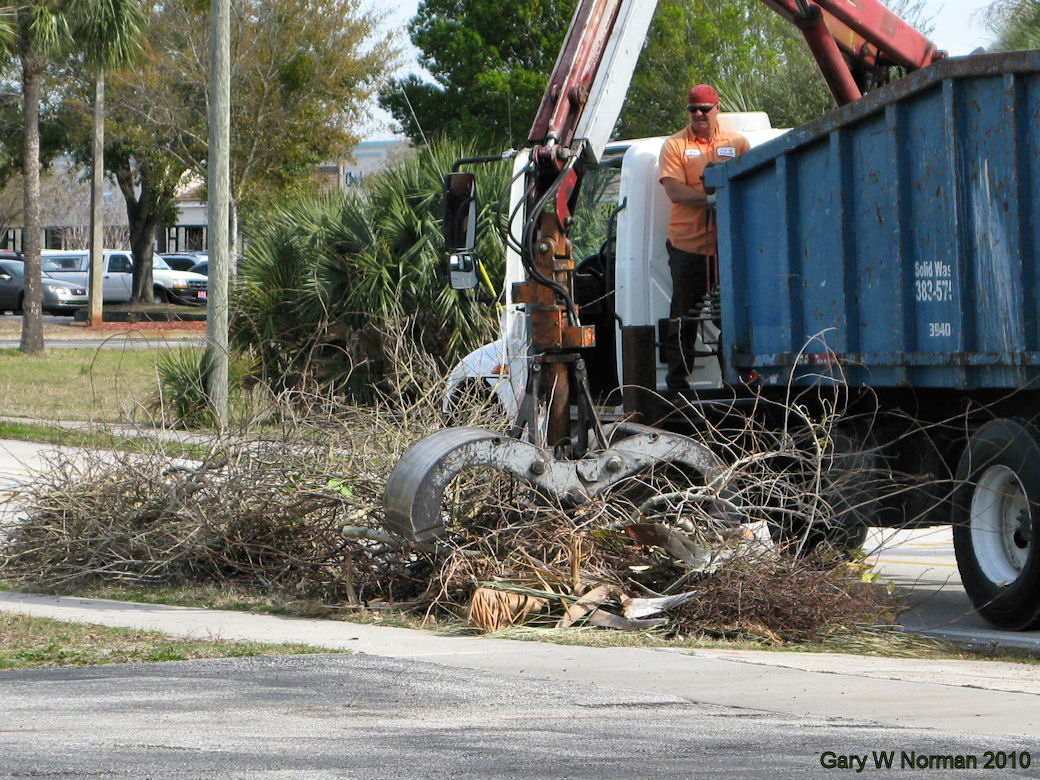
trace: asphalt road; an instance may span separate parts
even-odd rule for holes
[[[540,679],[534,669],[531,675],[501,675],[422,662],[352,654],[239,659],[0,673],[0,772],[5,777],[118,777],[439,778],[443,777],[516,778],[755,777],[820,776],[841,757],[862,756],[871,774],[906,774],[875,769],[874,755],[891,754],[896,768],[934,756],[974,757],[982,767],[988,751],[1040,757],[1040,743],[1033,738],[984,736],[930,729],[878,726],[868,714],[832,719],[771,713],[748,707],[709,705],[684,696],[642,692],[626,687]],[[1004,771],[999,777],[1036,776],[1031,771]],[[993,776],[982,769],[967,776]]]
[[[62,315],[44,314],[43,321],[45,325],[63,325],[73,323],[74,317],[70,315]],[[20,326],[22,319],[22,315],[13,315],[8,313],[0,315],[0,323],[16,323]]]
[[[911,530],[873,529],[864,548],[870,561],[883,580],[894,584],[906,610],[900,617],[899,623],[916,632],[973,646],[981,649],[1002,647],[1024,649],[1040,657],[1040,631],[1011,632],[994,629],[974,611],[960,581],[953,548],[951,530],[949,525]]]
[[[203,342],[205,337],[204,330],[190,330],[137,328],[124,330],[88,331],[81,325],[75,324],[72,316],[44,315],[44,342],[48,349],[162,349]],[[0,315],[0,349],[16,349],[20,346],[21,316]]]

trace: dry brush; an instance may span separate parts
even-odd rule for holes
[[[172,462],[162,452],[53,454],[49,468],[21,491],[22,519],[9,530],[0,550],[0,577],[15,585],[67,592],[99,581],[150,587],[214,581],[350,609],[394,605],[431,617],[465,616],[485,630],[533,619],[545,625],[603,625],[618,628],[651,628],[671,634],[749,635],[770,640],[801,640],[837,627],[888,621],[894,605],[885,590],[863,582],[863,567],[842,553],[842,539],[820,530],[859,522],[857,513],[877,498],[872,479],[893,486],[891,473],[844,445],[841,432],[850,424],[835,407],[823,415],[789,402],[783,412],[799,424],[766,429],[756,413],[693,423],[728,466],[710,485],[666,465],[634,476],[585,505],[567,509],[506,475],[466,471],[449,487],[443,508],[450,533],[437,546],[417,547],[389,534],[382,526],[382,491],[389,471],[409,445],[442,424],[437,411],[441,388],[432,362],[392,354],[397,371],[389,393],[374,406],[344,406],[327,396],[281,398],[279,435],[254,431],[212,440],[208,451],[193,461]],[[498,426],[493,404],[485,404],[471,420]]]

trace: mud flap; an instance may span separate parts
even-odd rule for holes
[[[721,472],[721,463],[707,447],[685,436],[650,430],[623,438],[608,448],[575,461],[557,461],[549,451],[493,431],[475,427],[445,429],[424,438],[405,453],[390,475],[384,494],[385,525],[391,532],[420,543],[431,542],[446,533],[441,503],[445,487],[463,470],[471,468],[492,469],[508,473],[531,484],[538,492],[567,506],[579,505],[624,478],[657,462],[674,463],[698,472],[707,483]]]

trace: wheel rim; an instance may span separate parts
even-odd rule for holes
[[[1031,510],[1022,485],[1014,471],[1004,466],[994,465],[985,470],[977,481],[971,502],[971,537],[975,557],[981,570],[990,581],[1003,585],[1013,583],[1021,574],[1031,553]]]

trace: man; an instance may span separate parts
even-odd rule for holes
[[[693,361],[683,348],[684,342],[692,345],[695,335],[693,323],[689,324],[684,335],[682,318],[698,307],[717,277],[717,234],[714,217],[702,179],[706,165],[731,159],[749,149],[749,141],[742,135],[719,127],[719,97],[714,87],[702,83],[690,89],[688,96],[689,125],[667,139],[660,154],[660,181],[672,203],[669,221],[667,246],[672,282],[672,293],[665,349],[668,365],[667,383],[671,390],[689,389],[688,378]]]

